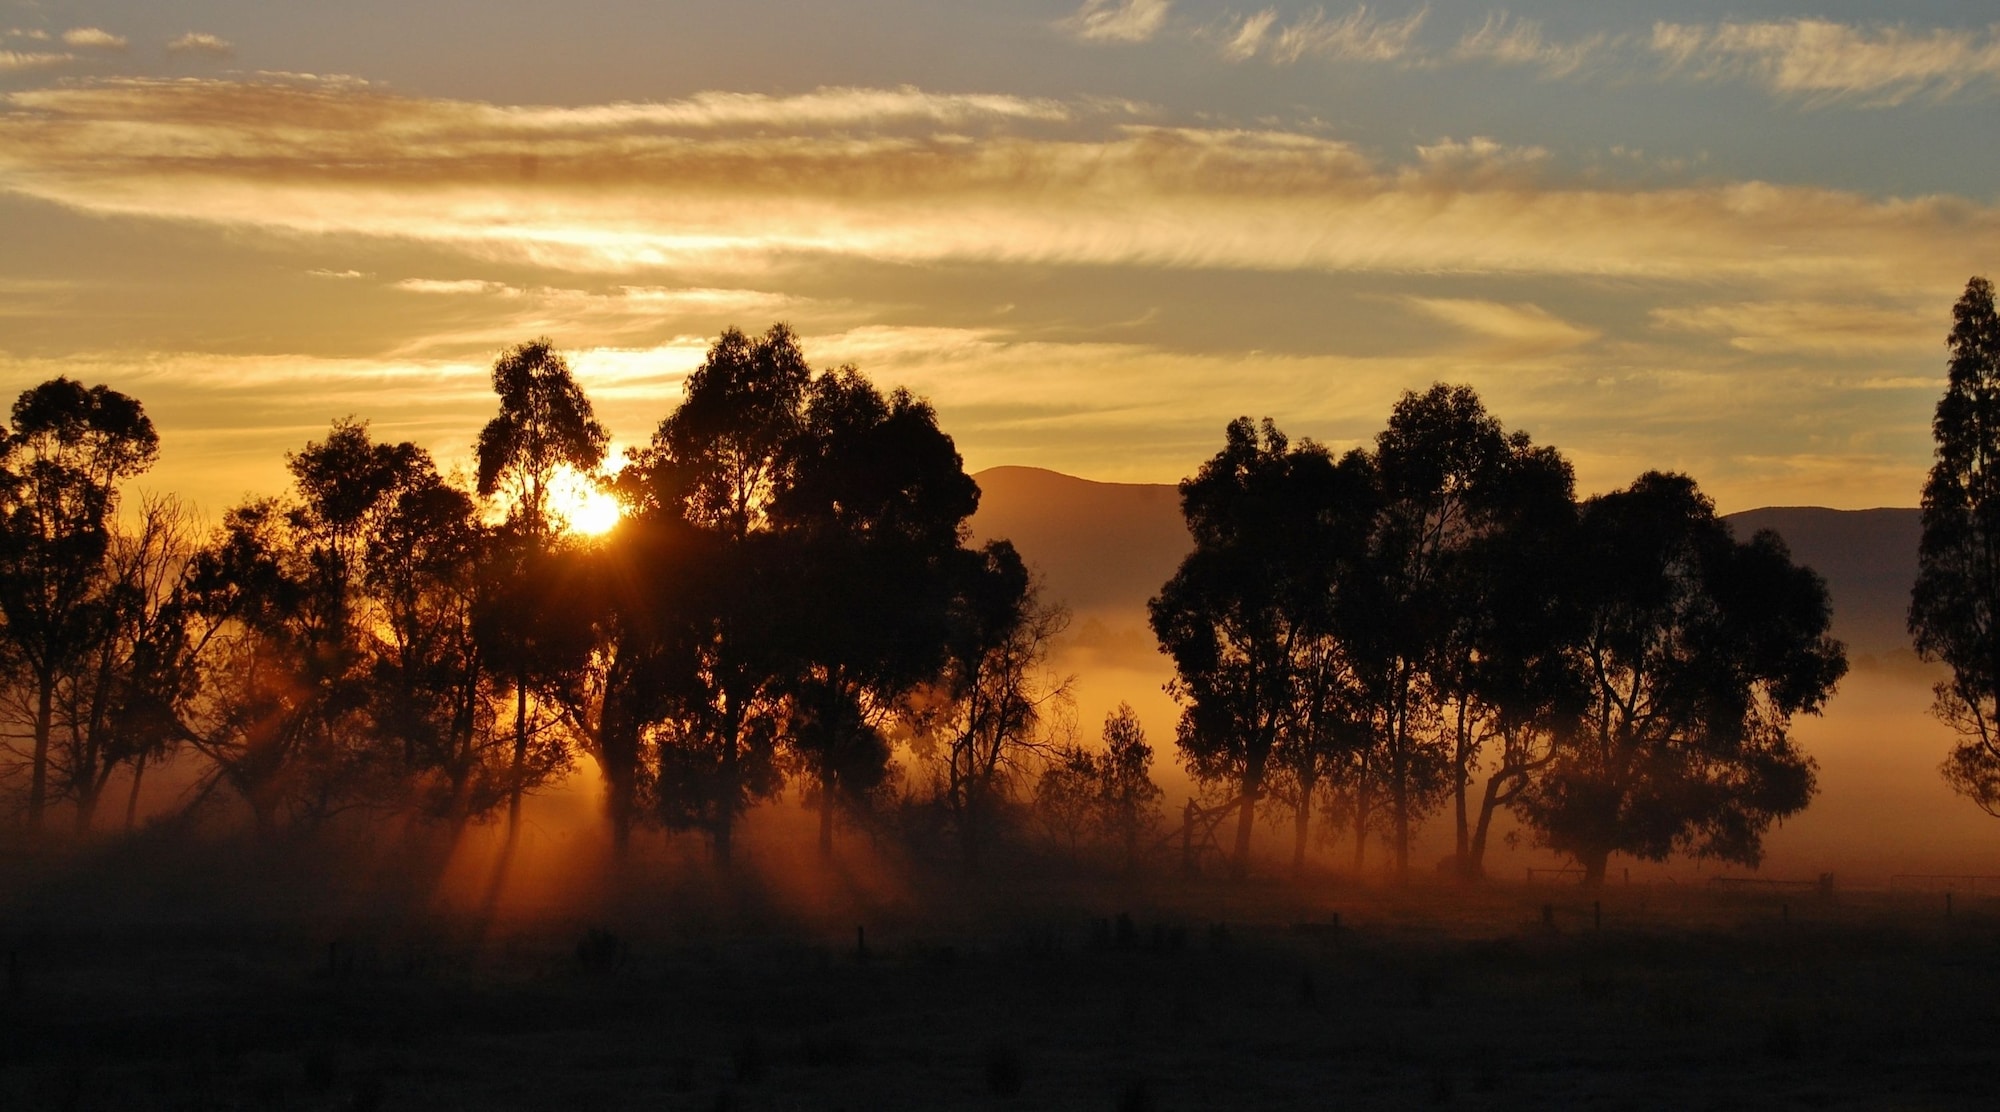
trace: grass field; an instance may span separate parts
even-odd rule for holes
[[[1594,898],[1573,887],[1386,887],[1082,876],[1048,868],[974,881],[945,875],[899,888],[827,881],[809,900],[748,880],[631,881],[591,901],[589,912],[490,917],[306,895],[294,861],[226,854],[121,880],[132,861],[71,875],[15,875],[1,939],[9,962],[0,1011],[0,1107],[27,1109],[935,1109],[1990,1107],[2000,1055],[2000,905],[1930,893],[1722,891],[1707,886],[1611,887]]]

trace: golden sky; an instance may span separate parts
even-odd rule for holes
[[[1342,447],[1370,438],[1398,392],[1440,380],[1473,382],[1502,420],[1570,453],[1585,490],[1612,488],[1651,466],[1691,471],[1728,511],[1769,504],[1914,505],[1925,467],[1952,300],[1999,256],[1999,33],[1950,2],[1898,5],[1891,23],[1859,6],[1596,5],[1231,5],[1159,0],[933,5],[871,0],[830,12],[793,2],[461,6],[53,3],[0,0],[0,390],[64,373],[140,396],[162,427],[163,459],[148,485],[186,492],[210,511],[282,483],[282,455],[348,414],[459,460],[492,407],[485,372],[501,347],[544,333],[563,347],[622,444],[644,440],[719,329],[791,322],[816,364],[848,363],[932,397],[971,468],[1029,463],[1105,480],[1173,482],[1214,451],[1227,420],[1245,413]]]

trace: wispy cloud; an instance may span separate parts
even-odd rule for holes
[[[75,55],[68,53],[46,52],[20,52],[0,49],[0,73],[26,71],[53,68],[75,60]]]
[[[1747,183],[1653,190],[1541,179],[1542,152],[1481,139],[1440,141],[1383,164],[1341,141],[1295,132],[1138,126],[1085,105],[926,95],[912,90],[836,90],[794,98],[699,98],[666,104],[537,109],[402,97],[341,84],[177,80],[104,82],[12,93],[0,118],[0,188],[94,212],[429,243],[477,257],[612,274],[691,262],[754,267],[775,256],[829,254],[896,262],[955,260],[1371,272],[1614,275],[1696,281],[1780,277],[1839,285],[1923,283],[1974,272],[2000,250],[2000,210],[1948,196],[1882,200],[1832,189]],[[977,117],[982,141],[967,142],[962,128]],[[720,128],[754,118],[757,128]]]
[[[1897,106],[1918,99],[1943,100],[1969,92],[2000,92],[2000,23],[1983,29],[1915,28],[1902,25],[1864,25],[1809,18],[1754,22],[1678,23],[1665,21],[1623,32],[1598,31],[1566,39],[1547,34],[1541,22],[1495,8],[1447,49],[1419,41],[1429,10],[1423,6],[1399,18],[1384,18],[1363,4],[1336,18],[1321,8],[1287,20],[1277,8],[1268,7],[1190,32],[1213,42],[1224,59],[1240,62],[1258,59],[1281,66],[1307,60],[1388,63],[1406,67],[1478,63],[1535,70],[1545,79],[1628,78],[1752,84],[1774,95],[1816,106],[1844,102],[1873,107]]]
[[[1657,23],[1649,43],[1671,72],[1697,80],[1740,79],[1758,83],[1773,93],[1820,103],[1851,99],[1872,105],[1894,106],[1918,97],[1945,98],[1975,85],[1994,86],[2000,79],[2000,26],[1980,30],[1912,29],[1900,26],[1863,27],[1815,19],[1769,22],[1723,22],[1711,25]]]
[[[1600,333],[1562,319],[1531,303],[1506,303],[1477,299],[1410,297],[1406,302],[1426,315],[1477,337],[1476,349],[1487,358],[1508,359],[1539,357],[1578,347],[1599,337]]]
[[[1391,62],[1403,59],[1413,53],[1413,40],[1427,17],[1428,7],[1420,7],[1401,19],[1384,19],[1374,15],[1364,3],[1339,18],[1329,18],[1323,8],[1282,24],[1275,9],[1266,9],[1244,18],[1233,30],[1222,49],[1225,57],[1241,61],[1260,57],[1274,64],[1292,64],[1309,57],[1337,61]]]
[[[113,52],[125,51],[129,44],[127,39],[96,27],[84,27],[67,30],[60,37],[66,45],[77,48]]]
[[[169,41],[165,47],[172,54],[195,55],[226,56],[232,53],[234,48],[232,43],[212,33],[200,32],[188,32]]]
[[[1798,300],[1766,300],[1655,308],[1649,315],[1655,327],[1722,337],[1733,349],[1756,354],[1836,354],[1914,352],[1939,346],[1944,324],[1935,308],[1876,303],[1846,303]],[[1925,385],[1934,388],[1937,382],[1925,379]]]
[[[1171,8],[1170,0],[1086,0],[1082,7],[1056,25],[1062,30],[1085,41],[1128,42],[1142,42],[1153,38],[1161,28]]]
[[[1450,53],[1452,60],[1483,61],[1499,65],[1518,66],[1537,69],[1550,78],[1572,77],[1602,58],[1621,42],[1601,33],[1566,42],[1545,39],[1539,21],[1515,17],[1503,10],[1491,13],[1483,24],[1460,39]]]

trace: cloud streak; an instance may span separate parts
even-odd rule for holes
[[[232,43],[214,34],[202,32],[188,32],[169,41],[166,45],[167,51],[172,54],[190,55],[227,56],[233,53],[234,48]]]
[[[1913,30],[1900,26],[1862,27],[1815,19],[1768,22],[1724,22],[1708,25],[1656,23],[1649,44],[1671,73],[1696,80],[1748,80],[1776,95],[1822,104],[1851,99],[1872,106],[1896,106],[1918,98],[1942,100],[1976,86],[1989,93],[2000,80],[2000,25],[1979,31],[1946,29]]]
[[[1540,22],[1495,9],[1446,49],[1420,39],[1429,8],[1419,8],[1399,19],[1380,18],[1365,3],[1336,18],[1319,8],[1286,22],[1274,7],[1199,30],[1227,61],[1288,65],[1310,59],[1342,63],[1367,62],[1410,68],[1473,63],[1532,70],[1549,80],[1632,78],[1705,84],[1750,84],[1773,96],[1815,106],[1846,103],[1869,107],[1893,107],[1920,100],[1937,101],[2000,90],[2000,24],[1974,29],[1849,24],[1823,19],[1681,23],[1665,21],[1619,33],[1601,31],[1568,39],[1548,36]]]
[[[1308,58],[1346,62],[1394,62],[1413,55],[1414,41],[1429,12],[1422,6],[1401,19],[1384,19],[1374,15],[1364,3],[1340,18],[1329,18],[1323,8],[1281,25],[1276,9],[1267,8],[1243,19],[1229,36],[1223,50],[1224,56],[1239,61],[1261,57],[1272,64],[1289,65]]]
[[[1087,0],[1077,12],[1057,24],[1058,28],[1084,41],[1103,42],[1143,42],[1155,37],[1170,11],[1170,0]]]
[[[893,263],[957,261],[1313,271],[1598,276],[1685,281],[1760,280],[1941,289],[2000,252],[2000,211],[1949,196],[1882,200],[1836,190],[1749,182],[1654,190],[1538,180],[1541,152],[1478,139],[1430,143],[1398,161],[1382,162],[1341,141],[1295,132],[1147,126],[1097,105],[886,90],[828,90],[789,99],[711,95],[667,103],[532,109],[403,97],[355,84],[186,80],[103,82],[13,93],[0,103],[0,189],[92,212],[256,228],[288,234],[355,235],[430,243],[472,256],[610,275],[697,262],[756,269],[781,256],[841,255]]]

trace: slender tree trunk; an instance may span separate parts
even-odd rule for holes
[[[1484,878],[1483,858],[1488,844],[1491,823],[1500,803],[1499,788],[1504,777],[1511,774],[1504,768],[1488,778],[1481,800],[1479,815],[1469,844],[1464,873],[1469,880],[1479,880]]]
[[[1295,876],[1302,876],[1305,870],[1312,801],[1315,782],[1310,780],[1302,780],[1300,788],[1300,798],[1295,809],[1295,838],[1292,868]]]
[[[1247,876],[1249,869],[1249,856],[1256,805],[1260,797],[1262,770],[1261,764],[1247,768],[1242,782],[1243,790],[1233,859],[1231,869],[1236,880]]]
[[[30,788],[28,804],[28,824],[31,831],[38,832],[42,829],[47,793],[47,770],[52,720],[53,678],[37,676],[38,687]]]
[[[142,751],[136,759],[133,768],[133,775],[125,813],[124,828],[128,834],[135,828],[137,809],[143,778],[147,763],[147,754]]]
[[[517,701],[515,727],[515,739],[510,774],[507,842],[510,847],[517,838],[521,809],[528,741],[527,730],[527,692],[525,669],[516,676]]]
[[[717,792],[713,847],[714,862],[721,868],[728,869],[731,864],[734,807],[737,793],[738,761],[738,739],[740,731],[740,711],[736,700],[725,693],[722,747]]]
[[[1602,888],[1607,870],[1609,850],[1593,849],[1578,854],[1578,858],[1584,869],[1583,887],[1593,889]]]
[[[1298,814],[1292,815],[1292,876],[1306,876],[1306,833],[1312,824],[1312,801],[1309,797],[1298,809]]]
[[[818,851],[821,862],[829,862],[833,859],[834,833],[835,791],[829,774],[822,772],[822,781],[820,795]]]
[[[1468,804],[1468,787],[1472,773],[1467,701],[1462,694],[1457,703],[1454,762],[1455,828],[1455,858],[1457,874],[1461,880],[1471,880],[1472,874]]]
[[[1353,866],[1356,875],[1363,873],[1373,807],[1373,797],[1365,767],[1355,788],[1355,802],[1354,825],[1355,843]]]
[[[76,832],[79,836],[87,835],[91,830],[101,794],[102,782],[94,774],[82,777],[77,783],[77,799]]]
[[[1395,872],[1399,881],[1407,881],[1410,832],[1410,815],[1408,749],[1408,692],[1400,694],[1392,736],[1395,742],[1391,763],[1391,798],[1394,829],[1393,847]]]

